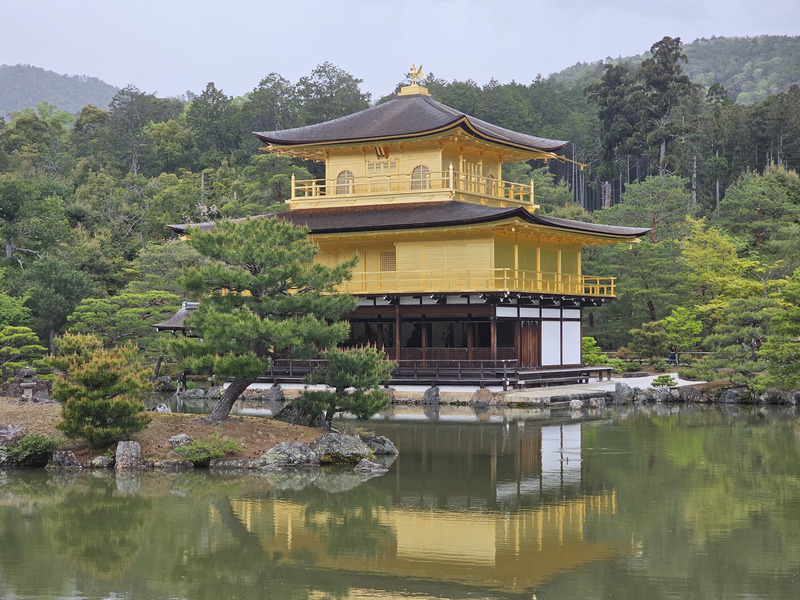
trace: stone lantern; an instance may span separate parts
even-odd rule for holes
[[[33,379],[36,374],[35,370],[31,369],[29,366],[19,371],[18,376],[20,380],[19,386],[22,390],[22,399],[29,400],[33,398],[33,391],[36,384]]]

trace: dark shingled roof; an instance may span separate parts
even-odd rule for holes
[[[554,152],[569,142],[547,139],[515,132],[486,122],[456,110],[434,100],[425,94],[398,96],[387,102],[360,112],[319,124],[284,130],[254,133],[258,138],[267,143],[279,146],[330,144],[360,141],[376,141],[420,136],[459,127],[480,138],[504,145],[531,150]]]
[[[424,228],[477,224],[504,220],[516,217],[529,223],[579,233],[627,238],[645,235],[650,229],[595,224],[532,214],[522,207],[500,208],[453,201],[443,202],[299,209],[263,216],[270,217],[274,216],[300,226],[306,226],[315,234],[322,234]],[[170,229],[182,233],[188,228],[197,227],[205,231],[213,230],[215,223],[209,222],[189,225],[169,225]]]
[[[172,330],[172,331],[185,329],[184,323],[186,318],[200,305],[196,302],[184,302],[182,308],[177,311],[174,315],[165,321],[152,325],[157,331],[168,330]]]

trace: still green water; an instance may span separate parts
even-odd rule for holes
[[[469,408],[413,409],[400,407],[369,426],[395,440],[402,453],[384,476],[364,480],[346,469],[278,476],[210,473],[143,473],[120,477],[110,473],[0,472],[0,597],[5,599],[438,598],[632,598],[761,598],[775,600],[800,598],[800,416],[794,411],[670,409],[607,412],[583,420],[545,412],[512,410],[475,415]]]

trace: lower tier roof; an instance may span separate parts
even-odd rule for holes
[[[389,230],[434,228],[497,222],[515,218],[531,224],[574,233],[615,238],[623,240],[642,236],[649,232],[648,228],[614,226],[590,223],[533,214],[522,207],[501,208],[454,201],[443,202],[300,209],[251,217],[256,218],[276,217],[310,229],[312,234],[328,234],[382,231]],[[213,231],[216,222],[206,223],[170,225],[171,230],[182,233],[194,227],[204,231]]]

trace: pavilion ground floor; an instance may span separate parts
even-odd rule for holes
[[[351,335],[345,346],[373,345],[385,351],[388,358],[398,365],[392,376],[392,384],[442,384],[500,385],[505,388],[588,382],[590,377],[608,375],[609,369],[587,367],[582,364],[582,307],[598,302],[590,298],[501,294],[497,295],[446,295],[361,297],[357,310],[347,316],[351,326]],[[306,365],[277,360],[270,375],[276,381],[300,378],[305,369],[313,369],[313,362]]]

